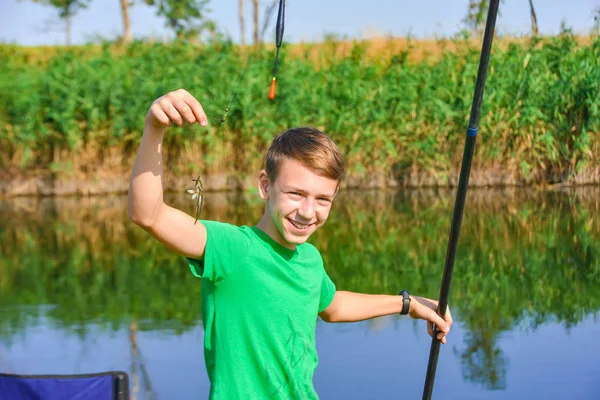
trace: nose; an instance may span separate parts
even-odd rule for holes
[[[302,218],[306,220],[307,222],[312,220],[315,216],[315,207],[312,199],[308,198],[305,198],[302,202],[301,206],[298,211],[298,215]]]

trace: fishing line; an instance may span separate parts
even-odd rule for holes
[[[269,92],[268,98],[272,100],[275,98],[276,77],[279,58],[280,47],[282,43],[284,27],[285,7],[285,0],[279,0],[279,6],[276,30],[276,47],[277,47],[273,71],[273,76]],[[199,220],[204,200],[204,195],[203,188],[200,176],[193,180],[195,183],[194,189],[187,190],[187,192],[192,195],[192,199],[195,203],[195,220],[194,224]],[[226,121],[227,115],[230,109],[244,74],[250,62],[251,52],[246,58],[245,64],[233,88],[231,97],[226,107],[222,116],[219,120],[223,125]],[[264,31],[268,22],[270,13],[274,8],[276,1],[269,7],[265,19]],[[216,118],[206,117],[210,120],[217,120]]]
[[[249,55],[248,58],[244,67],[241,72],[235,87],[234,88],[231,99],[230,100],[226,109],[225,108],[225,112],[228,112],[230,106],[233,100],[238,87],[244,72],[248,64],[249,59]]]
[[[228,113],[229,112],[236,93],[246,69],[249,64],[250,58],[250,53],[246,58],[245,64],[244,65],[233,88],[231,97],[224,110],[222,117],[218,118],[207,116],[208,119],[214,121],[218,121],[222,123],[222,124],[226,122],[226,118]]]
[[[243,67],[233,88],[231,97],[225,108],[224,107],[224,112],[221,118],[211,117],[207,116],[208,119],[215,121],[219,121],[225,124],[227,115],[230,110],[231,105],[233,101],[238,88],[242,79],[244,73],[249,63],[250,55],[248,55],[245,63]]]
[[[279,59],[280,48],[281,48],[283,38],[285,17],[285,0],[279,0],[278,16],[276,26],[276,53],[273,70],[273,75],[269,91],[268,98],[272,100],[275,98],[276,92],[276,78]],[[218,118],[207,117],[211,120],[215,121],[219,120],[222,124],[226,122],[228,112],[230,111],[231,106],[241,82],[243,76],[249,64],[251,56],[250,53],[246,59],[245,64],[234,86],[230,100],[224,110],[224,113],[221,118],[217,119]],[[268,14],[265,19],[268,21]]]
[[[239,76],[236,84],[234,87],[231,98],[224,111],[224,113],[220,120],[221,123],[224,123],[226,120],[227,114],[229,111],[231,105],[235,96],[235,94],[239,86],[239,85],[250,59],[250,55],[248,55],[246,61],[246,62]]]

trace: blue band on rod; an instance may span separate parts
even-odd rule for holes
[[[470,136],[476,136],[478,132],[478,128],[468,128],[467,131],[467,135]]]

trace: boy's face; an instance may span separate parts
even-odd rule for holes
[[[278,175],[274,182],[270,181],[265,170],[261,171],[259,178],[259,193],[266,202],[265,214],[257,226],[263,230],[273,239],[284,246],[293,249],[299,244],[306,242],[312,233],[325,223],[328,217],[332,203],[338,189],[338,181],[318,175],[295,160],[285,160],[280,167]]]

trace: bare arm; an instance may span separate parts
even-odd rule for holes
[[[184,90],[180,89],[159,98],[152,105],[145,119],[144,132],[132,171],[128,196],[128,211],[130,219],[167,247],[182,255],[198,258],[203,256],[206,242],[206,229],[201,223],[195,224],[193,217],[164,203],[162,181],[163,169],[162,154],[163,138],[167,127],[174,123],[180,126],[186,122],[191,123],[200,122],[202,126],[206,125],[206,116],[199,102]]]
[[[367,294],[344,291],[337,291],[331,304],[321,313],[321,317],[328,322],[354,322],[387,315],[398,313],[402,310],[402,297],[398,296],[374,294]]]
[[[327,322],[354,322],[382,316],[400,313],[403,307],[403,301],[402,296],[373,294],[366,294],[343,291],[336,291],[333,301],[324,311],[319,314],[321,318]],[[412,318],[428,320],[428,331],[431,336],[432,332],[432,323],[437,324],[437,329],[443,331],[437,335],[443,344],[447,343],[445,337],[449,330],[452,323],[452,319],[449,308],[446,315],[445,321],[436,313],[437,302],[432,300],[416,296],[411,296],[411,300],[409,314]]]

